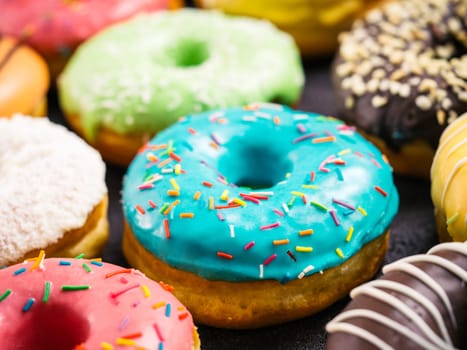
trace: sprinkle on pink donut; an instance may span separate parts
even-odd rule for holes
[[[45,259],[42,252],[38,257],[0,270],[0,337],[3,348],[13,349],[60,350],[119,349],[123,346],[140,349],[177,350],[194,350],[194,327],[192,317],[186,309],[172,294],[169,286],[152,281],[136,270],[124,268],[97,260],[89,260],[78,257],[74,259],[55,258]]]

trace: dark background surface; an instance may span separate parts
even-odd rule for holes
[[[199,325],[199,330],[203,350],[263,349],[272,350],[310,350],[323,349],[325,341],[325,324],[345,306],[349,299],[345,299],[338,302],[326,310],[316,315],[300,320],[273,327],[245,331],[223,330]],[[385,259],[385,264],[405,256],[425,252],[437,242],[433,213],[433,209],[430,197],[430,181],[395,176],[395,180],[400,196],[400,205],[399,212],[391,227],[390,247]],[[298,105],[298,109],[316,112],[328,115],[336,115],[335,102],[330,79],[330,58],[319,60],[309,60],[303,63],[306,73],[306,86],[302,97]],[[105,261],[125,266],[127,265],[121,251],[121,241],[123,226],[123,220],[120,199],[120,193],[125,169],[108,164],[106,180],[109,191],[109,218],[111,230],[111,236],[102,256]],[[67,125],[58,106],[56,93],[52,91],[49,95],[49,116],[53,121]]]

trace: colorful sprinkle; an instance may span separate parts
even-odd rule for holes
[[[156,204],[151,200],[148,200],[148,203],[151,208],[154,209],[156,208]]]
[[[233,224],[229,224],[230,237],[233,238],[235,238],[235,228]]]
[[[172,304],[168,303],[166,305],[165,311],[165,315],[166,317],[170,317],[171,311],[171,305]]]
[[[216,214],[216,215],[220,221],[224,221],[225,219],[225,218],[221,212],[217,211]]]
[[[354,231],[354,227],[352,226],[351,226],[348,231],[347,234],[346,238],[346,242],[350,242],[351,239]]]
[[[343,201],[335,198],[333,198],[333,202],[339,205],[354,211],[355,210],[357,209],[354,206]]]
[[[279,224],[281,223],[277,222],[275,223],[261,226],[260,229],[261,230],[267,230],[275,228],[281,225]]]
[[[250,201],[256,204],[259,204],[260,203],[260,199],[259,199],[254,196],[249,195],[241,193],[240,192],[240,196],[245,199],[245,200]],[[267,197],[266,198],[267,200]]]
[[[93,259],[90,263],[93,265],[101,267],[104,265],[102,262],[94,260]]]
[[[202,192],[199,191],[195,192],[193,199],[196,201],[200,198],[201,194],[201,193]]]
[[[214,198],[211,196],[209,196],[209,201],[208,206],[209,210],[214,210]]]
[[[304,278],[306,274],[307,273],[313,270],[314,268],[314,266],[312,265],[308,265],[308,266],[304,268],[302,272],[299,274],[297,278],[300,279]]]
[[[344,178],[341,170],[337,168],[333,171],[335,171],[337,178],[340,181],[344,181]]]
[[[143,296],[144,294],[145,298],[149,298],[151,295],[151,293],[149,289],[146,285],[141,285],[142,290],[143,292]]]
[[[113,346],[109,343],[106,342],[102,342],[100,345],[103,350],[113,350]]]
[[[181,321],[185,319],[189,316],[189,313],[187,312],[183,312],[185,313],[182,313],[178,315],[178,319]]]
[[[224,190],[220,197],[220,199],[224,201],[228,201],[228,198],[229,190],[225,189],[227,190]]]
[[[163,222],[164,229],[165,235],[167,239],[170,239],[171,235],[169,224],[169,223],[168,219],[164,219]]]
[[[317,133],[309,133],[296,138],[292,141],[292,144],[295,144],[302,141],[307,140],[309,139],[317,136]]]
[[[14,271],[13,275],[17,276],[18,275],[22,274],[22,273],[26,272],[27,269],[25,267],[21,267],[23,268],[18,269],[15,271]]]
[[[269,265],[272,261],[276,259],[277,255],[275,252],[274,254],[273,254],[266,259],[263,263],[264,267],[265,266]]]
[[[91,289],[89,285],[62,285],[61,290],[64,291],[78,291]]]
[[[242,205],[240,206],[244,207],[246,206],[246,202],[238,198],[234,198],[232,201],[237,204]]]
[[[219,251],[217,252],[217,256],[225,259],[231,260],[233,259],[233,255],[223,252]]]
[[[382,189],[382,188],[378,186],[374,186],[374,189],[385,197],[387,197],[387,192]]]
[[[363,216],[367,216],[367,214],[366,210],[359,206],[357,209]]]
[[[310,201],[310,204],[316,207],[317,208],[327,212],[329,209],[327,207],[320,203],[315,201]]]
[[[167,193],[168,196],[177,196],[177,198],[180,194],[181,193],[177,190],[171,189],[172,190],[168,190]]]
[[[105,277],[106,279],[112,277],[116,275],[121,274],[131,273],[132,271],[132,269],[128,268],[122,269],[124,268],[120,269],[119,269],[106,274]]]
[[[273,245],[284,245],[289,244],[290,240],[288,239],[282,239],[280,240],[273,240]]]
[[[284,217],[283,211],[282,213],[281,211],[277,209],[273,209],[274,213],[275,213],[280,216],[283,217]]]
[[[120,336],[118,339],[117,337],[116,343],[117,345],[132,346],[136,346],[136,342],[134,340],[122,338]]]
[[[288,252],[286,252],[289,257],[295,262],[297,261],[297,259],[295,255],[289,250],[286,251]]]
[[[251,241],[244,246],[244,250],[248,250],[252,248],[255,244],[255,241]]]
[[[141,190],[153,189],[155,187],[153,183],[144,183],[142,184],[138,186],[137,185],[137,189],[143,191]]]
[[[191,212],[183,212],[185,213],[180,213],[179,216],[181,218],[187,218],[191,219],[194,218],[195,214]]]
[[[299,231],[299,236],[303,236],[310,235],[314,233],[314,230],[312,229],[307,229]]]
[[[44,250],[40,250],[38,257],[36,258],[34,263],[31,268],[30,271],[32,271],[38,267],[39,267],[43,260],[45,256],[45,252]]]
[[[313,251],[313,248],[310,246],[296,246],[295,249],[297,252],[301,252],[308,253]]]
[[[262,279],[264,275],[264,268],[263,264],[260,264],[259,267],[259,278]]]
[[[23,312],[28,312],[31,308],[35,301],[35,299],[33,298],[29,298],[27,302],[25,304],[22,309]]]
[[[72,264],[71,262],[63,260],[60,260],[59,263],[60,266],[71,266]]]
[[[159,302],[153,305],[152,307],[153,309],[157,309],[166,305],[166,302],[162,301],[160,302]]]
[[[346,258],[345,257],[341,249],[340,248],[336,248],[336,250],[335,250],[337,255],[341,258],[344,259],[342,258]]]
[[[340,226],[340,222],[338,218],[335,210],[330,210],[329,212],[336,226]]]
[[[91,273],[92,271],[90,267],[85,263],[83,263],[82,266],[84,270],[88,273]]]
[[[145,211],[140,205],[136,205],[135,208],[141,215],[144,215],[145,213]]]
[[[315,138],[312,140],[312,143],[316,144],[321,143],[332,142],[336,141],[336,138],[333,136],[329,136],[325,137]]]
[[[4,293],[0,295],[0,302],[1,302],[7,298],[12,292],[12,290],[11,289],[7,289]]]
[[[169,157],[176,161],[176,162],[180,162],[182,161],[181,157],[176,154],[172,152],[169,152]]]
[[[205,181],[203,181],[202,184],[203,185],[207,187],[212,188],[213,186],[213,184],[209,182]]]
[[[179,191],[180,191],[180,188],[178,184],[174,178],[171,178],[169,181],[174,189],[174,190]]]
[[[153,327],[159,340],[162,342],[164,341],[164,338],[157,323],[155,323],[154,322]]]

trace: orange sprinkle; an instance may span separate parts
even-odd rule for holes
[[[223,205],[215,206],[214,209],[227,209],[239,207],[241,206],[240,204],[232,203],[233,204]]]
[[[280,118],[278,116],[274,116],[273,121],[275,125],[280,125]]]
[[[217,121],[217,123],[221,124],[225,124],[227,123],[227,119],[225,118],[218,118]]]
[[[152,150],[158,150],[165,149],[167,148],[167,144],[160,144],[156,145],[148,145],[147,147]]]
[[[284,239],[280,240],[273,240],[273,245],[282,245],[289,244],[289,239]]]
[[[152,200],[148,200],[148,204],[152,207],[150,208],[154,208],[152,209],[156,208],[156,205]]]
[[[136,205],[135,208],[139,213],[143,215],[145,214],[145,210],[139,205]]]
[[[127,273],[131,273],[132,271],[132,269],[128,268],[126,269],[120,269],[106,274],[105,277],[106,279],[119,274]]]
[[[314,233],[313,229],[305,229],[307,230],[303,230],[299,231],[299,235],[301,236],[310,235]]]
[[[45,256],[45,252],[44,250],[40,250],[39,254],[31,268],[30,271],[32,271],[38,267],[40,267],[39,266],[43,260]]]
[[[168,158],[158,164],[158,168],[161,168],[165,166],[171,162],[172,160],[172,158]]]
[[[219,251],[217,252],[217,256],[230,260],[234,259],[233,258],[233,255],[223,252]]]
[[[161,286],[161,287],[170,292],[173,292],[174,288],[174,287],[168,284],[163,282],[164,281],[160,281],[159,283]]]
[[[76,345],[74,348],[74,350],[86,350],[86,349],[83,343],[82,344]]]
[[[131,339],[138,338],[142,336],[142,332],[138,332],[130,334],[123,336],[120,337],[126,339]]]
[[[194,217],[194,213],[188,212],[184,213],[180,213],[180,218],[190,218],[190,219]]]
[[[203,181],[202,184],[203,185],[210,188],[213,187],[213,184],[209,182],[205,181]]]
[[[180,192],[176,190],[168,190],[167,193],[169,196],[179,196],[180,194]]]
[[[313,143],[322,143],[329,142],[333,142],[337,139],[333,136],[329,136],[325,137],[322,137],[313,139],[312,142]]]
[[[148,153],[147,156],[146,156],[149,161],[153,162],[157,162],[159,159],[152,153]]]
[[[93,258],[88,260],[92,261],[95,261],[102,262],[102,258]]]
[[[167,239],[169,239],[171,235],[169,226],[169,222],[168,219],[164,219],[163,221],[165,233]]]
[[[163,215],[168,215],[174,207],[180,203],[180,200],[176,199],[178,200],[176,200],[167,207],[163,213]]]
[[[211,146],[211,147],[217,150],[219,149],[219,145],[216,143],[212,141],[208,144]]]
[[[384,154],[382,154],[383,161],[388,164],[389,164],[389,161],[386,155]]]
[[[176,154],[172,152],[170,152],[169,155],[171,158],[178,162],[181,162],[182,161],[181,157]]]
[[[194,200],[196,200],[197,201],[200,197],[201,193],[202,192],[198,191],[194,194],[194,198],[193,196]]]

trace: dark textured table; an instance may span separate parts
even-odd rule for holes
[[[202,326],[198,326],[203,350],[242,350],[257,349],[280,350],[312,350],[324,348],[325,338],[324,325],[344,307],[348,299],[339,302],[319,314],[297,321],[278,326],[246,331],[223,330]],[[391,228],[390,248],[385,260],[385,264],[404,256],[425,252],[437,242],[433,213],[433,209],[430,198],[430,181],[424,180],[396,177],[395,181],[400,195],[400,208]],[[334,97],[330,81],[329,66],[330,60],[308,61],[304,63],[307,79],[305,90],[298,106],[299,109],[330,115],[336,114]],[[127,265],[121,251],[121,241],[123,225],[120,194],[125,169],[108,164],[106,180],[109,191],[110,204],[109,209],[109,216],[111,231],[111,236],[103,254],[103,260],[121,265]],[[57,97],[53,91],[49,96],[49,116],[54,121],[66,125],[57,103]]]

